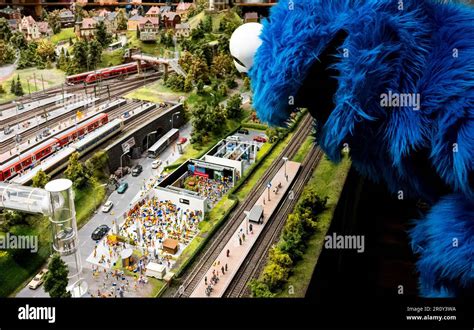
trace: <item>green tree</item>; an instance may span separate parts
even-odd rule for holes
[[[103,150],[97,152],[85,162],[85,165],[89,172],[93,174],[94,176],[95,177],[100,179],[103,178],[107,178],[108,176],[109,169],[108,168],[108,154]]]
[[[0,94],[5,94],[5,90],[3,86],[3,85],[0,84]]]
[[[184,92],[188,92],[187,93],[192,91],[193,87],[192,81],[188,75],[185,79],[183,89]]]
[[[12,34],[12,32],[7,20],[6,19],[2,17],[1,19],[0,17],[0,40],[8,41],[10,38]]]
[[[36,173],[36,174],[32,179],[32,186],[35,187],[40,188],[44,188],[46,184],[50,181],[51,177],[48,175],[42,170],[41,170]]]
[[[73,47],[72,54],[74,58],[74,62],[76,63],[79,68],[87,68],[88,60],[88,46],[87,41],[86,41],[82,39],[76,42]]]
[[[269,289],[267,284],[266,284],[261,281],[254,279],[252,279],[249,283],[249,289],[250,287],[252,297],[259,298],[269,298],[274,297],[274,294]]]
[[[137,25],[136,32],[136,37],[139,41],[140,37],[140,30],[138,26]]]
[[[15,95],[16,95],[16,83],[15,79],[12,79],[11,82],[10,88],[10,92]]]
[[[104,47],[107,47],[111,42],[112,38],[110,34],[108,32],[105,24],[104,21],[101,21],[97,23],[95,35],[96,40]]]
[[[250,80],[248,76],[246,76],[245,78],[244,76],[243,82],[243,86],[247,91],[250,90],[251,86],[250,84]]]
[[[71,293],[66,290],[68,283],[68,277],[69,271],[66,264],[61,258],[59,254],[54,254],[50,261],[47,274],[45,275],[44,286],[45,291],[49,294],[51,298],[67,298],[71,297]]]
[[[42,39],[38,44],[37,51],[37,53],[44,62],[53,61],[54,61],[56,57],[55,48],[54,44],[50,41],[46,39]]]
[[[95,69],[97,65],[101,60],[102,52],[102,47],[101,43],[97,40],[91,40],[88,45],[88,52],[87,67],[90,71],[90,69]]]
[[[76,152],[70,156],[68,165],[64,173],[66,178],[71,180],[76,188],[81,188],[85,187],[88,182],[89,174],[87,170],[79,160],[80,153]]]
[[[28,44],[22,32],[16,31],[18,32],[13,33],[11,37],[10,38],[10,44],[17,49],[26,49],[28,46]]]
[[[228,76],[225,80],[225,82],[227,86],[229,89],[233,89],[233,88],[237,87],[237,82],[236,84],[235,80],[233,76]]]
[[[12,46],[4,41],[0,39],[0,65],[2,65],[13,62],[15,57],[15,52]]]
[[[19,75],[18,74],[15,88],[15,95],[18,96],[23,96],[24,94],[23,88],[21,83]]]
[[[117,18],[116,16],[117,24],[117,29],[120,30],[127,30],[127,19],[125,13],[126,12],[122,9],[119,9],[117,13]]]
[[[61,31],[61,21],[60,17],[59,12],[58,10],[53,10],[55,11],[50,12],[47,19],[48,21],[48,23],[52,30],[54,34],[60,33]]]
[[[228,100],[226,106],[226,112],[227,118],[232,119],[238,118],[240,115],[242,110],[241,108],[242,102],[242,98],[237,94],[233,94]]]
[[[220,54],[214,57],[212,63],[212,71],[215,76],[219,78],[225,77],[233,71],[234,65],[232,60],[230,56],[226,54],[220,53]]]
[[[200,79],[200,81],[199,79],[196,85],[198,95],[199,94],[203,94],[204,90],[204,84],[203,80]]]

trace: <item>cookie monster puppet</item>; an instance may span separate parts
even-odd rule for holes
[[[418,256],[419,288],[421,296],[432,297],[472,296],[474,291],[474,13],[473,7],[457,2],[425,0],[280,0],[259,32],[259,45],[251,61],[234,56],[237,66],[249,71],[253,93],[253,103],[260,119],[271,124],[283,125],[295,107],[307,107],[315,120],[317,141],[331,160],[336,162],[340,160],[343,146],[348,144],[353,165],[361,174],[375,181],[383,181],[393,193],[424,201],[432,206],[424,219],[415,220],[413,229],[409,233],[413,250]]]

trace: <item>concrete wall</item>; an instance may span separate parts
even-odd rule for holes
[[[166,188],[156,187],[158,188],[153,189],[154,195],[161,201],[168,200],[170,201],[182,209],[187,210],[193,211],[197,210],[201,211],[203,215],[206,213],[206,199],[201,197],[196,196],[196,197],[187,194],[171,191]]]
[[[142,126],[131,131],[122,132],[119,136],[113,143],[108,145],[104,150],[108,153],[109,159],[109,167],[112,174],[120,165],[120,158],[123,153],[122,144],[133,136],[135,140],[135,145],[128,154],[122,157],[123,166],[130,166],[132,158],[139,158],[146,149],[146,144],[147,134],[153,131],[157,131],[157,134],[150,135],[148,139],[148,146],[152,145],[162,136],[171,129],[171,119],[173,114],[179,111],[182,111],[182,104],[177,104],[167,109],[157,117],[144,122]],[[173,121],[174,128],[178,128],[184,124],[183,115],[174,116]]]
[[[243,173],[243,162],[241,161],[234,160],[208,155],[203,156],[203,160],[207,162],[221,165],[233,168],[235,168],[239,176],[242,177]]]

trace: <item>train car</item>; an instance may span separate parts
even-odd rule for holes
[[[117,118],[113,120],[77,142],[72,144],[71,147],[77,151],[82,155],[92,149],[99,145],[111,137],[117,134],[121,131],[123,125],[123,121]]]
[[[90,71],[88,72],[81,73],[79,74],[71,75],[66,77],[66,84],[69,85],[73,85],[77,84],[82,83],[86,80],[87,76],[91,74],[92,72]]]
[[[15,158],[6,163],[0,167],[0,181],[4,181],[27,169],[35,166],[35,164],[53,153],[59,148],[59,144],[57,138],[51,138],[28,151],[28,153]]]
[[[108,122],[108,114],[102,113],[91,118],[81,123],[76,126],[72,127],[57,135],[56,138],[58,139],[60,147],[62,147],[90,132],[104,125]]]
[[[22,155],[16,157],[2,165],[0,168],[0,181],[4,181],[27,169],[35,166],[37,162],[49,156],[78,138],[80,138],[85,135],[108,123],[108,115],[104,113],[95,116],[83,122],[76,126],[72,127],[50,139],[29,150]]]
[[[133,74],[138,72],[138,67],[136,62],[132,62],[134,63],[129,63],[96,71],[91,73],[86,77],[85,82],[87,84],[95,83],[97,81],[110,79],[118,77],[124,75]],[[147,70],[153,66],[149,63],[143,62],[141,65],[141,70]]]

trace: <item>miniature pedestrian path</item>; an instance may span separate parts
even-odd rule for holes
[[[247,218],[243,221],[221,252],[218,257],[214,260],[213,264],[191,294],[190,297],[222,297],[224,293],[255,243],[263,230],[269,219],[278,207],[282,199],[296,177],[300,167],[300,163],[288,161],[286,165],[286,172],[288,176],[288,181],[285,177],[285,165],[283,165],[271,181],[271,187],[265,189],[254,205],[261,205],[263,208],[263,224],[258,224],[254,222],[248,222]],[[212,285],[212,291],[209,296],[206,293],[207,288],[211,284],[214,274],[219,278],[218,282]],[[276,193],[274,190],[281,184]],[[270,190],[270,196],[268,196],[268,190]],[[227,251],[229,251],[229,257],[227,257]],[[249,229],[251,224],[252,232]],[[267,198],[270,197],[270,202]],[[224,274],[221,270],[224,269]]]

